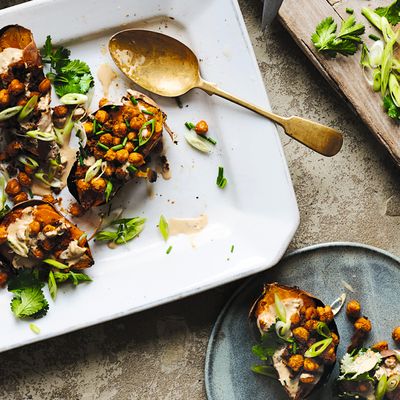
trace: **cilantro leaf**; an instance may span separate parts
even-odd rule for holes
[[[336,35],[337,25],[332,17],[328,17],[321,21],[317,26],[316,31],[311,38],[317,50],[324,52],[330,56],[335,57],[339,53],[345,56],[354,54],[357,50],[358,44],[362,42],[360,35],[364,33],[365,29],[364,25],[357,23],[354,16],[350,15],[348,19],[342,21],[341,27],[339,33]]]
[[[70,50],[61,46],[54,50],[52,43],[51,36],[47,36],[45,44],[42,50],[42,54],[43,62],[49,63],[54,70],[59,73],[64,66],[68,64],[70,54]]]
[[[379,7],[375,9],[376,14],[377,14],[382,17],[386,17],[389,23],[393,25],[400,23],[400,1],[396,0],[391,4],[387,7]]]
[[[396,106],[396,105],[393,101],[390,95],[388,95],[383,98],[383,106],[385,110],[389,116],[390,117],[394,119],[400,119],[400,108]]]

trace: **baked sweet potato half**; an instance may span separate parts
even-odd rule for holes
[[[81,270],[90,267],[94,263],[85,233],[60,214],[52,204],[37,200],[32,200],[18,204],[0,220],[0,256],[4,264],[10,269],[33,268],[43,266],[51,267],[56,262],[61,269]]]
[[[332,310],[330,306],[325,306],[321,301],[310,294],[296,287],[289,287],[275,283],[265,285],[263,292],[250,311],[251,320],[261,335],[261,343],[253,347],[253,352],[263,360],[265,364],[253,367],[253,371],[276,378],[282,385],[290,399],[298,400],[307,398],[315,389],[326,381],[333,369],[336,359],[336,351],[339,341],[339,337]]]
[[[166,116],[152,99],[136,91],[128,90],[127,95],[122,98],[121,104],[106,103],[82,124],[87,137],[86,145],[80,149],[76,162],[68,178],[68,188],[84,209],[88,209],[108,202],[121,187],[134,178],[146,178],[153,183],[157,177],[156,173],[147,166],[148,158],[161,139]]]

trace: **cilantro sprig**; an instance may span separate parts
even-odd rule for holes
[[[379,7],[375,9],[376,14],[377,14],[382,17],[386,17],[389,23],[393,25],[400,23],[400,1],[396,0],[387,7]]]
[[[135,217],[133,218],[128,218],[118,219],[112,222],[110,225],[116,228],[116,231],[107,231],[103,230],[98,232],[95,237],[97,241],[105,241],[112,242],[116,244],[120,245],[124,244],[138,236],[143,230],[146,219],[139,217]]]
[[[50,64],[50,71],[46,76],[53,82],[57,95],[61,97],[69,93],[75,93],[86,94],[94,84],[94,80],[89,67],[86,63],[80,60],[70,60],[70,50],[62,46],[55,48],[52,43],[51,37],[48,35],[42,51],[42,57],[44,63]]]
[[[323,20],[317,25],[316,30],[311,39],[318,51],[323,52],[335,58],[338,53],[345,56],[352,55],[358,50],[358,44],[362,42],[361,36],[365,30],[365,26],[359,23],[357,24],[354,16],[350,15],[348,19],[344,20],[341,25],[339,33],[337,33],[337,25],[332,17],[328,17]]]

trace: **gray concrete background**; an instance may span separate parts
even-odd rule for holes
[[[335,126],[346,134],[343,151],[333,159],[326,159],[312,153],[284,135],[281,136],[298,200],[301,217],[301,225],[291,245],[291,249],[325,241],[357,241],[380,247],[400,256],[399,221],[400,190],[397,170],[385,152],[360,121],[331,89],[301,52],[286,32],[276,22],[263,34],[260,29],[261,3],[257,0],[239,0],[273,109],[282,115],[296,114]],[[120,399],[161,400],[174,399],[205,399],[203,374],[204,358],[209,333],[219,311],[239,282],[237,282],[181,301],[26,347],[0,354],[0,399]],[[23,2],[25,0],[0,0],[0,8]]]

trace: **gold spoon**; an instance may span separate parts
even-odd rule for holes
[[[110,53],[115,63],[126,76],[145,89],[162,96],[171,97],[181,96],[194,88],[200,88],[210,95],[215,94],[253,111],[281,125],[288,135],[315,151],[326,156],[332,156],[338,153],[342,146],[343,140],[342,134],[334,129],[306,119],[295,116],[285,118],[268,111],[230,94],[220,89],[214,84],[203,80],[199,71],[199,64],[196,56],[189,48],[179,41],[166,35],[156,32],[144,30],[129,29],[117,33],[110,39],[109,46]]]

